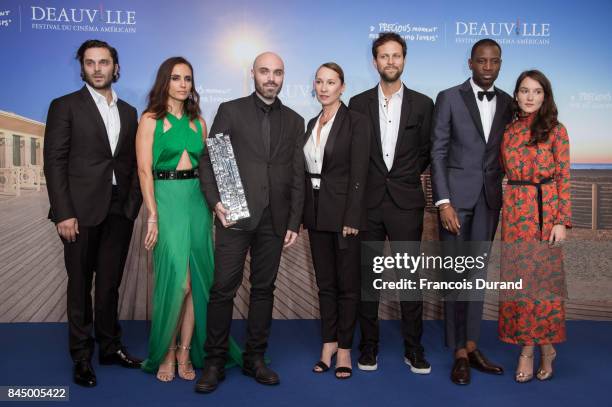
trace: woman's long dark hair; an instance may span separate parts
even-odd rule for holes
[[[171,74],[174,67],[179,64],[187,65],[191,69],[192,83],[192,88],[189,96],[184,103],[184,114],[187,114],[190,120],[197,120],[201,113],[201,110],[199,105],[200,97],[196,89],[193,68],[191,64],[184,57],[171,57],[164,61],[159,67],[154,84],[148,95],[148,104],[145,112],[152,113],[157,120],[164,118],[167,114],[169,93],[169,86],[171,78]]]
[[[517,80],[514,92],[514,101],[513,106],[515,117],[519,116],[521,112],[517,102],[517,98],[520,86],[522,82],[525,78],[529,78],[538,82],[542,87],[544,94],[544,99],[541,107],[535,114],[536,116],[531,125],[531,138],[528,145],[536,145],[547,141],[551,131],[558,123],[558,111],[555,103],[551,84],[547,77],[539,70],[529,70],[521,73]]]

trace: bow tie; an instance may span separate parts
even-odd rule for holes
[[[479,100],[482,101],[483,101],[483,99],[486,95],[487,100],[490,101],[495,97],[495,91],[478,91],[477,94]]]

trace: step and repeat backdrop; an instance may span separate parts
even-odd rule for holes
[[[52,225],[45,219],[48,203],[42,171],[42,152],[46,115],[50,100],[82,87],[75,52],[85,39],[103,39],[118,49],[122,78],[113,86],[119,96],[142,112],[160,62],[171,56],[185,56],[192,64],[205,120],[211,125],[219,103],[253,92],[250,70],[254,56],[265,50],[275,51],[284,59],[286,71],[281,100],[308,120],[321,109],[313,96],[312,81],[316,69],[322,62],[335,61],[344,68],[347,86],[344,99],[376,85],[379,76],[372,65],[371,43],[381,31],[400,33],[409,45],[403,79],[406,85],[435,99],[437,92],[460,83],[470,76],[467,61],[472,44],[483,37],[493,38],[501,44],[503,62],[497,86],[511,93],[521,71],[537,67],[551,79],[561,119],[570,133],[575,217],[572,239],[581,244],[580,254],[589,254],[588,265],[574,259],[576,273],[568,273],[570,296],[567,312],[571,318],[612,319],[612,300],[605,297],[612,287],[605,250],[612,224],[612,77],[609,73],[612,62],[611,33],[612,4],[609,0],[561,1],[516,1],[496,4],[486,1],[406,1],[402,0],[350,2],[331,0],[288,2],[279,0],[245,1],[95,1],[87,0],[29,1],[3,0],[0,9],[0,321],[65,321],[65,275],[61,245]],[[277,281],[276,318],[318,318],[318,307],[307,237],[302,233],[298,246],[285,252]],[[142,246],[144,223],[137,221],[122,289],[121,318],[145,319],[149,316],[152,278],[151,260]],[[248,309],[248,261],[243,286],[236,300],[235,317],[243,317]],[[437,239],[435,213],[427,212],[424,239]],[[395,317],[398,309],[392,300],[380,309],[384,317]],[[440,304],[431,301],[426,308],[427,318],[440,317]],[[494,319],[497,308],[494,295],[488,299],[485,316]],[[425,176],[422,183],[428,193],[429,181]]]

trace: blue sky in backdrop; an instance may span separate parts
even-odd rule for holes
[[[611,32],[612,2],[608,0],[562,1],[537,1],[517,0],[510,2],[432,0],[426,2],[391,0],[385,2],[317,0],[303,1],[262,0],[258,1],[102,1],[26,1],[4,0],[0,2],[0,109],[45,122],[49,100],[79,88],[82,84],[74,54],[81,42],[92,37],[107,40],[119,50],[122,76],[115,88],[120,97],[142,110],[157,68],[166,57],[183,55],[192,62],[206,120],[211,121],[220,101],[242,96],[252,90],[249,70],[253,57],[263,50],[272,50],[284,57],[286,68],[285,84],[281,98],[308,120],[320,110],[311,93],[313,73],[322,62],[335,61],[344,68],[347,84],[344,100],[376,84],[378,77],[371,64],[370,39],[380,31],[395,30],[408,39],[408,54],[403,78],[406,85],[435,99],[438,92],[464,81],[470,74],[466,63],[472,43],[486,36],[500,40],[503,50],[503,64],[497,86],[511,93],[516,78],[522,70],[533,68],[541,69],[552,82],[561,120],[568,128],[572,144],[572,161],[580,163],[612,163],[612,78],[609,73],[612,62]]]

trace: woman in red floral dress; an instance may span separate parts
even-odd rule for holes
[[[566,228],[571,227],[569,141],[565,127],[557,121],[557,110],[549,80],[539,70],[525,71],[518,78],[514,93],[516,118],[506,129],[502,144],[501,157],[508,181],[504,193],[502,215],[502,252],[501,275],[503,281],[523,281],[522,289],[501,294],[499,314],[499,336],[502,341],[522,346],[515,377],[517,382],[527,382],[533,378],[534,346],[541,346],[541,362],[536,377],[542,381],[552,378],[552,363],[556,355],[553,344],[566,340],[564,301],[565,293],[562,252],[559,244],[566,239]]]

